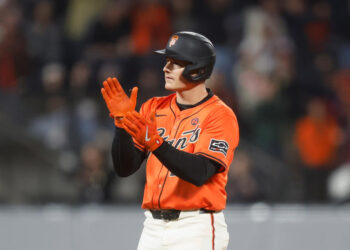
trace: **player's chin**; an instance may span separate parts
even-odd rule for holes
[[[175,90],[176,90],[175,86],[172,84],[168,82],[166,82],[165,85],[165,89],[170,91]]]

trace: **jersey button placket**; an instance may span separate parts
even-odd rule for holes
[[[171,138],[174,138],[175,140],[177,139],[176,136],[176,132],[181,120],[180,116],[177,116],[175,121],[174,124],[174,125],[171,130]]]

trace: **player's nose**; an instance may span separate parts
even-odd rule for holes
[[[171,70],[171,62],[169,61],[168,60],[163,68],[163,71],[166,72],[170,72]]]

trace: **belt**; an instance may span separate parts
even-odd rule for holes
[[[168,210],[150,210],[151,213],[153,218],[156,219],[161,219],[166,221],[170,221],[177,220],[179,217],[181,212],[185,212],[187,210],[182,211],[180,210],[170,209]],[[201,209],[198,210],[194,210],[192,211],[197,211],[200,213],[216,213],[220,211]]]

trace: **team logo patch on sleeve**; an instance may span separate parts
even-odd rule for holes
[[[220,152],[224,154],[226,157],[229,146],[229,145],[226,141],[222,140],[211,139],[210,143],[209,150],[215,152]]]

